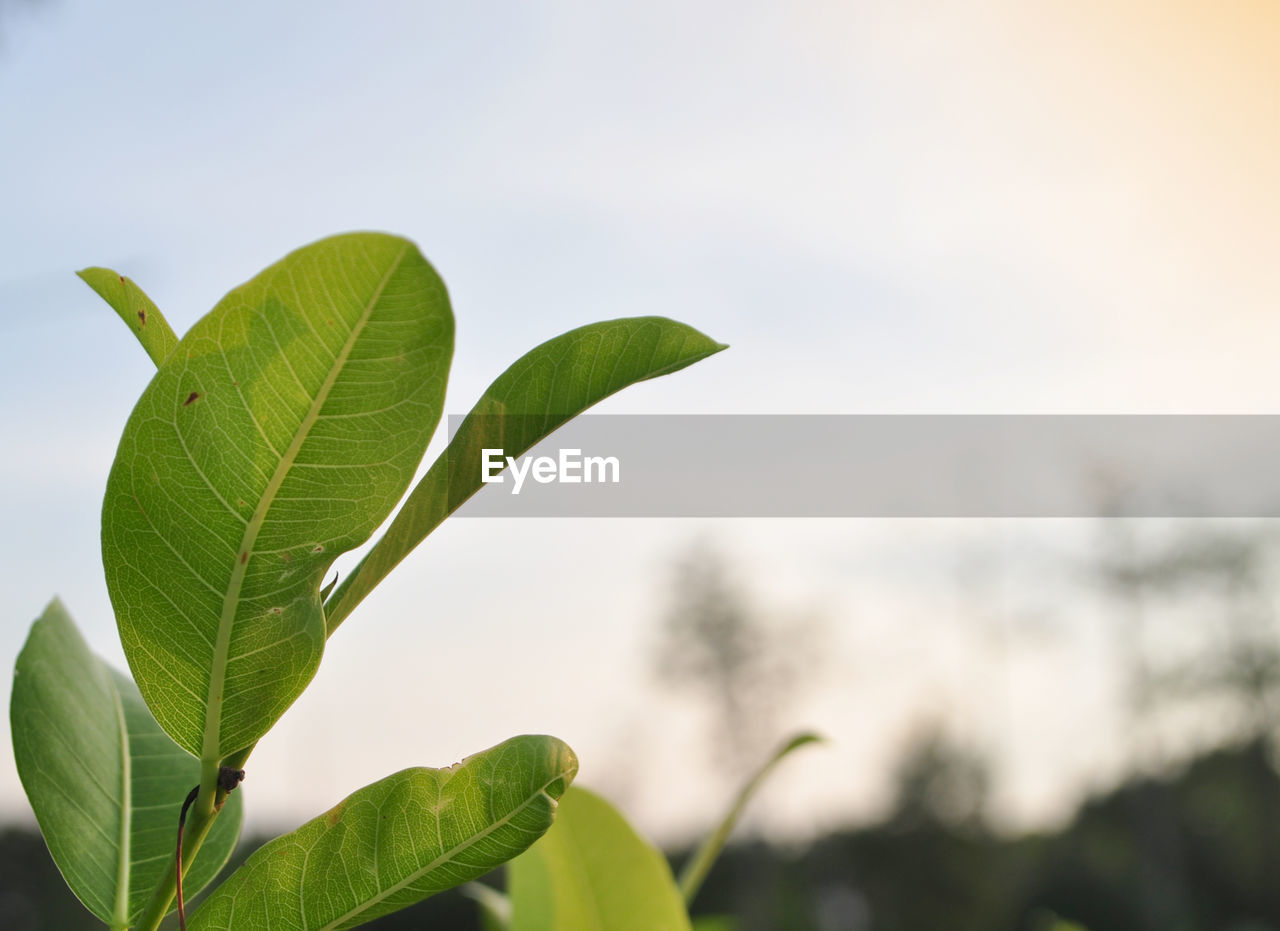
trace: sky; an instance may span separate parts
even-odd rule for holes
[[[544,338],[597,319],[659,312],[694,325],[732,348],[679,374],[628,389],[599,408],[618,413],[1275,413],[1280,280],[1280,12],[1270,0],[1055,2],[534,3],[178,4],[37,0],[0,6],[0,436],[2,664],[11,666],[32,619],[59,593],[99,654],[124,667],[101,572],[97,535],[102,492],[120,431],[151,367],[114,316],[71,272],[91,264],[114,267],[146,288],[181,334],[230,288],[299,245],[341,230],[383,229],[413,238],[447,281],[458,323],[446,412],[461,414],[506,365]],[[290,825],[396,768],[446,764],[518,732],[555,732],[579,751],[584,781],[613,791],[653,834],[676,837],[706,823],[726,791],[698,765],[703,740],[697,709],[656,691],[646,666],[672,563],[695,539],[715,540],[769,612],[822,617],[832,657],[788,718],[832,738],[780,773],[756,816],[762,829],[803,836],[884,804],[892,759],[915,723],[937,713],[968,737],[1009,747],[1000,806],[1013,821],[1060,816],[1084,788],[1115,776],[1117,728],[1104,622],[1083,609],[1049,647],[1017,648],[992,677],[990,644],[956,590],[967,559],[1031,567],[992,570],[996,619],[1063,610],[1071,575],[1049,568],[1086,552],[1095,531],[1084,523],[457,519],[436,532],[334,638],[316,681],[253,756],[247,802],[249,825]],[[0,817],[27,816],[15,771],[0,765]]]

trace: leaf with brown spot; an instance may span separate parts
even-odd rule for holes
[[[158,368],[167,359],[178,343],[178,338],[155,304],[132,280],[109,269],[98,267],[89,267],[77,272],[78,276],[112,307],[135,335],[142,347]]]
[[[366,541],[406,492],[440,416],[453,341],[453,320],[443,283],[410,241],[382,234],[353,234],[326,239],[296,251],[228,294],[187,333],[143,394],[126,426],[108,482],[102,522],[103,562],[124,650],[141,691],[157,720],[183,748],[211,764],[256,742],[300,694],[318,667],[326,635],[319,593],[333,559]],[[250,559],[251,553],[294,552],[291,572],[282,574],[275,559]],[[413,362],[402,370],[389,365],[387,359],[403,351]],[[156,473],[159,483],[138,480]]]
[[[293,832],[267,843],[210,895],[189,923],[190,931],[269,931],[274,928],[322,928],[337,931],[353,928],[480,876],[523,852],[551,826],[559,800],[577,773],[577,758],[563,742],[547,736],[520,736],[472,756],[448,769],[411,768],[358,790],[334,808]]]

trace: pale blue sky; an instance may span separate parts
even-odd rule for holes
[[[10,666],[30,621],[57,591],[103,654],[120,659],[98,561],[97,514],[115,443],[150,366],[111,313],[71,273],[84,265],[112,265],[147,288],[181,333],[228,289],[300,244],[343,229],[383,228],[415,239],[449,284],[459,328],[447,411],[461,414],[492,377],[531,345],[581,322],[645,312],[676,316],[733,345],[729,353],[614,398],[607,410],[647,412],[1274,412],[1280,174],[1276,20],[1259,5],[1191,1],[1040,5],[914,0],[898,3],[227,3],[210,5],[54,0],[6,6],[0,25],[0,434],[10,438],[0,468],[0,562],[8,617],[0,626],[0,664]],[[521,730],[552,731],[576,744],[587,772],[618,779],[635,727],[658,762],[690,749],[680,707],[655,707],[638,665],[668,559],[705,527],[689,522],[470,522],[443,529],[362,613],[335,641],[315,686],[256,755],[248,809],[301,817],[400,765],[445,764]],[[800,826],[876,803],[881,765],[923,695],[944,705],[974,673],[963,646],[933,656],[919,642],[946,642],[947,631],[885,622],[895,616],[934,625],[948,559],[982,528],[728,522],[715,528],[769,600],[823,608],[846,645],[908,658],[892,689],[852,667],[795,721],[831,731],[838,745],[801,763],[779,805]],[[350,773],[307,780],[312,754],[341,750],[324,716],[363,699],[396,702],[400,744],[389,727],[361,726]],[[1045,810],[1106,760],[1105,747],[1080,762],[1034,762],[1012,809]],[[675,831],[707,794],[681,799],[636,795],[648,824]],[[518,686],[459,699],[471,670],[500,671]],[[532,657],[550,664],[593,660],[588,670],[523,680]],[[0,811],[21,810],[12,768],[0,767]],[[465,710],[449,723],[422,708],[447,696]],[[1054,667],[1063,676],[1093,655],[1087,641]],[[866,703],[895,710],[868,718]]]

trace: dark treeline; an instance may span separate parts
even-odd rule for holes
[[[898,931],[947,928],[951,931],[1045,931],[1077,925],[1093,931],[1263,931],[1280,927],[1280,783],[1268,744],[1258,741],[1199,757],[1170,778],[1135,780],[1085,804],[1067,827],[1056,833],[1009,838],[998,837],[979,826],[953,824],[924,812],[899,811],[879,825],[830,835],[790,858],[759,844],[731,848],[713,872],[697,903],[705,910],[738,915],[737,931],[819,929]]]
[[[1262,931],[1280,926],[1280,783],[1269,742],[1257,740],[1197,757],[1168,777],[1136,779],[1085,803],[1068,826],[1057,832],[1009,838],[996,835],[944,793],[954,760],[935,756],[936,771],[905,779],[893,812],[879,824],[829,834],[800,851],[780,851],[758,841],[731,847],[713,871],[696,904],[698,913],[734,916],[734,931],[921,931],[944,928],[954,931],[1060,931],[1080,927],[1093,931]],[[36,832],[11,828],[0,834],[0,927],[9,931],[72,931],[100,927],[67,891]],[[368,925],[375,929],[479,929],[474,904],[455,891]]]

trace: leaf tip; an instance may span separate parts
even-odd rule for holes
[[[824,744],[829,742],[826,736],[816,732],[806,731],[795,734],[785,742],[779,752],[779,757],[803,746],[811,744]]]
[[[545,791],[551,798],[558,801],[562,798],[578,774],[578,760],[571,750],[567,750],[569,758],[566,762],[566,766],[557,778],[547,785]]]

